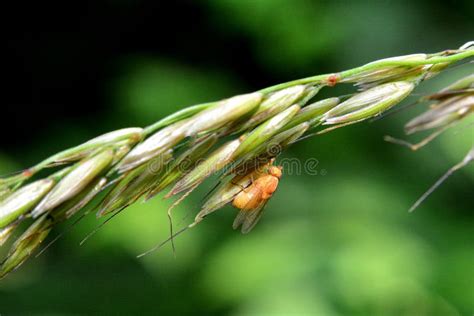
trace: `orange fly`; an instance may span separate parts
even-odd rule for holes
[[[251,175],[252,180],[250,185],[235,196],[232,205],[240,210],[233,224],[233,228],[236,229],[241,226],[241,233],[247,233],[251,231],[263,214],[263,210],[266,204],[276,190],[282,175],[282,166],[272,166],[273,158],[267,165],[254,171]]]

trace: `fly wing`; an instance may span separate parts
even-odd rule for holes
[[[247,214],[244,211],[240,210],[235,219],[232,226],[234,230],[238,228],[244,221]]]
[[[268,200],[264,200],[258,207],[249,212],[244,221],[241,230],[242,234],[246,234],[250,232],[255,226],[263,215],[263,212]]]
[[[251,231],[260,218],[264,207],[267,201],[262,199],[263,192],[259,187],[254,187],[247,193],[251,195],[245,207],[240,210],[233,223],[233,228],[236,229],[241,225],[241,232],[245,234]],[[253,208],[249,207],[253,205]]]

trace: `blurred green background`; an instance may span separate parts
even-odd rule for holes
[[[474,221],[472,202],[474,171],[472,164],[451,178],[414,213],[406,213],[410,205],[447,169],[462,159],[474,142],[473,128],[456,127],[417,153],[383,142],[383,134],[402,136],[402,124],[422,110],[422,106],[376,122],[347,127],[294,145],[283,157],[318,160],[318,175],[298,174],[285,175],[260,224],[246,237],[230,229],[235,210],[228,206],[176,240],[176,259],[169,246],[139,260],[134,257],[168,236],[168,223],[165,215],[169,202],[159,198],[130,207],[81,247],[77,243],[100,222],[91,215],[40,257],[31,260],[0,283],[0,315],[137,314],[315,315],[471,315],[474,311]],[[474,35],[474,6],[472,1],[320,1],[298,0],[217,0],[168,2],[125,0],[37,4],[30,7],[13,6],[9,12],[13,25],[7,43],[7,87],[0,152],[0,174],[22,169],[49,155],[107,131],[130,126],[145,126],[185,106],[246,92],[300,77],[349,68],[380,58],[459,47]],[[474,70],[471,64],[442,73],[416,90],[418,95],[437,89]],[[176,219],[197,213],[203,194],[212,186],[211,182],[179,206]],[[349,90],[334,89],[321,92],[323,97]]]

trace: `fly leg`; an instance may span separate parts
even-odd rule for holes
[[[240,188],[242,191],[246,192],[246,191],[248,187],[248,186],[246,187],[238,183],[235,183],[231,181],[230,183],[233,185],[234,185]]]
[[[240,183],[236,183],[232,181],[230,183],[234,185],[239,187],[242,191],[247,192],[249,191],[247,190],[254,182],[254,176],[253,174],[249,177],[251,178],[250,180],[250,184],[246,186],[241,185]]]

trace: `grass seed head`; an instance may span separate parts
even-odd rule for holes
[[[168,196],[185,192],[169,211],[212,173],[228,168],[221,180],[232,174],[232,180],[219,187],[215,193],[206,201],[191,227],[207,215],[233,200],[238,192],[252,181],[250,174],[264,165],[268,166],[283,149],[303,137],[307,130],[320,124],[335,124],[322,132],[357,122],[383,112],[402,100],[412,91],[415,85],[441,71],[454,62],[473,57],[472,42],[462,48],[429,55],[419,54],[386,59],[337,73],[313,76],[276,85],[253,93],[241,95],[220,101],[195,105],[174,113],[143,129],[137,128],[124,129],[106,134],[52,156],[18,174],[0,180],[0,243],[5,240],[22,218],[32,207],[34,216],[42,215],[15,242],[8,257],[1,266],[0,277],[18,267],[44,239],[53,225],[72,216],[90,202],[93,197],[110,185],[114,185],[102,202],[99,215],[119,211],[147,193],[149,198],[169,185],[173,186]],[[429,98],[437,102],[430,112],[412,124],[418,128],[426,128],[445,123],[454,117],[454,122],[472,112],[472,75]],[[34,200],[29,197],[17,205],[11,201],[27,189],[23,184],[43,168],[66,165],[48,178],[56,183],[45,195]],[[322,87],[331,86],[345,82],[350,82],[366,90],[341,103],[338,97],[319,101],[301,109]],[[242,232],[248,232],[261,216],[261,209],[256,209],[249,215],[238,216],[233,227],[243,224]],[[157,168],[154,160],[169,155],[175,150],[179,152],[181,145],[187,146],[185,151],[179,154],[174,162],[165,162]],[[219,137],[234,135],[240,133],[245,133],[235,140],[231,141],[208,153]],[[180,165],[183,161],[190,162],[190,168]],[[470,154],[469,163],[474,154]]]

